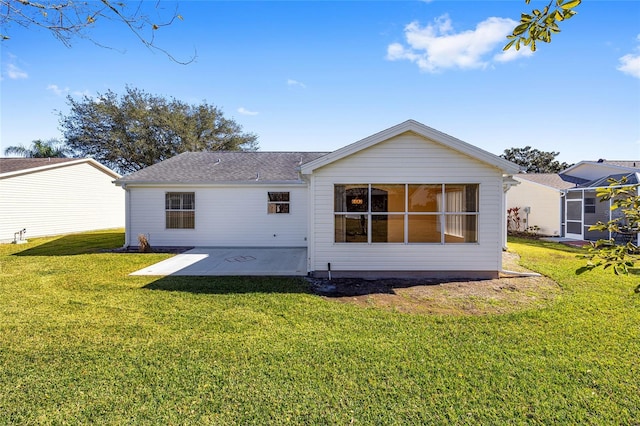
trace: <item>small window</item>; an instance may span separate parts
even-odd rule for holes
[[[195,193],[191,192],[180,193],[176,192],[165,193],[166,229],[195,229]]]
[[[595,198],[585,198],[584,201],[584,213],[586,214],[591,213],[595,213],[596,211]]]
[[[290,192],[268,192],[268,214],[277,214],[281,213],[286,214],[290,213]]]

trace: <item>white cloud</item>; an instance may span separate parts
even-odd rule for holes
[[[62,96],[66,95],[69,91],[69,88],[61,88],[58,86],[54,84],[49,84],[46,89],[52,92],[56,95],[58,96]]]
[[[622,72],[636,78],[640,78],[640,53],[633,53],[622,56],[619,60],[621,65],[616,69]],[[640,34],[637,38],[640,43]],[[640,45],[639,47],[635,50],[640,50]]]
[[[400,43],[394,43],[388,46],[386,59],[391,60],[408,60],[417,64],[421,70],[433,73],[452,68],[467,69],[486,68],[492,60],[488,56],[497,49],[501,49],[506,42],[506,37],[513,29],[517,22],[508,18],[491,17],[479,23],[474,30],[455,32],[450,17],[446,14],[435,19],[433,23],[422,26],[417,22],[412,22],[405,27],[406,46]],[[518,51],[498,53],[493,56],[494,61],[504,62],[531,55],[525,48]]]
[[[494,55],[493,59],[497,62],[508,62],[524,57],[528,57],[532,56],[534,52],[527,46],[521,46],[520,50],[517,50],[513,47],[506,51],[502,51]]]
[[[292,79],[288,79],[287,81],[287,85],[291,86],[295,86],[303,88],[304,88],[308,87],[303,83],[299,81]]]
[[[260,114],[257,112],[248,110],[243,107],[241,107],[237,109],[237,112],[243,115],[245,115],[254,116]]]
[[[631,54],[627,54],[620,58],[621,65],[616,69],[637,78],[640,78],[640,54],[636,55]]]
[[[9,63],[6,67],[6,74],[9,79],[17,80],[18,79],[26,79],[28,78],[28,74],[17,66],[15,64]]]
[[[83,90],[85,91],[73,91],[72,94],[73,96],[80,97],[88,97],[90,98],[92,96],[90,92],[87,90]]]

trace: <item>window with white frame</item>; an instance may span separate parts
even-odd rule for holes
[[[290,213],[290,192],[268,192],[268,214]]]
[[[195,229],[195,193],[191,192],[166,192],[165,197],[166,227],[168,229]]]
[[[441,243],[476,243],[478,239],[479,184],[340,184],[334,186],[334,242],[339,243]]]
[[[592,213],[596,213],[596,199],[591,197],[585,197],[584,200],[584,213],[587,214]]]

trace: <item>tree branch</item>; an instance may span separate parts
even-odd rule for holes
[[[186,61],[179,60],[165,49],[155,45],[155,30],[175,24],[176,19],[182,20],[182,16],[178,12],[177,7],[166,21],[159,23],[153,22],[142,11],[143,2],[139,1],[135,9],[128,13],[126,9],[128,5],[124,3],[116,3],[111,0],[101,0],[97,2],[76,2],[72,0],[57,3],[49,2],[38,2],[27,0],[0,0],[0,40],[10,40],[8,32],[11,23],[27,28],[34,26],[47,30],[67,47],[71,47],[73,39],[78,38],[88,39],[100,47],[109,47],[97,41],[87,34],[88,30],[92,27],[102,18],[120,22],[144,45],[151,50],[159,51],[176,63],[189,64],[196,59],[196,52]],[[151,29],[151,37],[146,37],[141,33],[146,29]],[[154,7],[159,10],[162,4],[158,0]]]

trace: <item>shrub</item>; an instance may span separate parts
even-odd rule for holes
[[[148,240],[148,236],[143,234],[139,234],[138,236],[139,246],[138,250],[142,253],[149,253],[153,251],[153,250]]]

